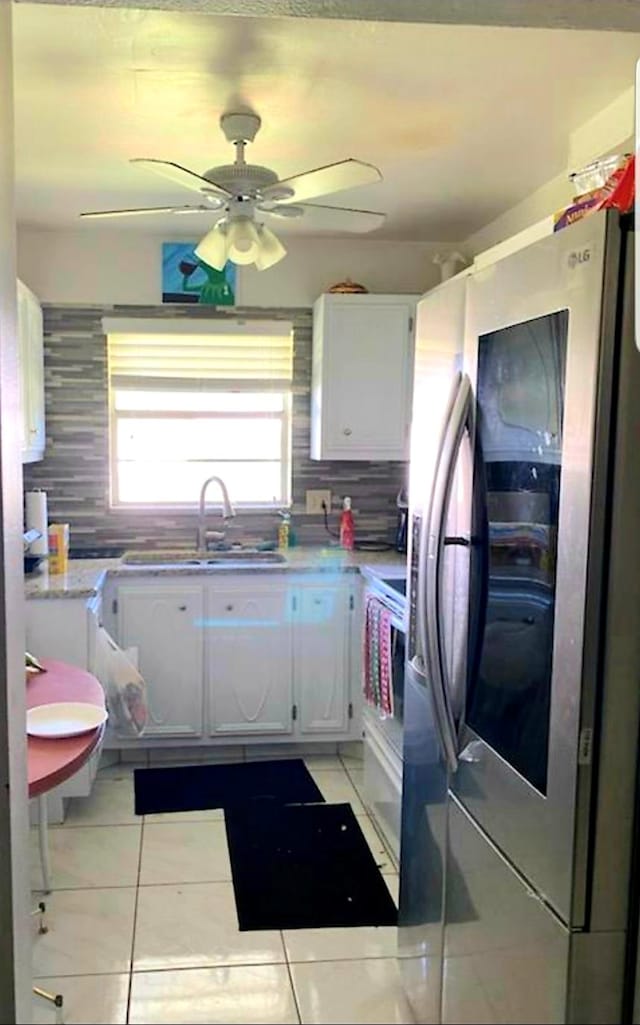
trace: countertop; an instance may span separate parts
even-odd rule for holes
[[[143,565],[123,565],[121,559],[102,559],[70,560],[66,574],[50,574],[46,566],[37,573],[25,578],[25,595],[27,599],[78,598],[88,599],[99,593],[107,576],[122,578],[169,576],[218,576],[228,574],[267,574],[297,572],[362,572],[366,575],[401,575],[407,557],[394,551],[377,552],[367,551],[348,552],[340,548],[330,548],[323,546],[298,546],[288,550],[285,563],[268,563],[260,566],[224,565],[208,566],[147,564]]]

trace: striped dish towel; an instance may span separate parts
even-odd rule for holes
[[[363,662],[364,668],[363,690],[366,702],[387,715],[393,715],[392,657],[391,650],[391,626],[392,614],[375,596],[369,595],[366,600],[365,613]]]

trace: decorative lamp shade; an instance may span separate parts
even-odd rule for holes
[[[263,225],[258,230],[260,245],[259,251],[255,259],[256,266],[258,270],[264,270],[274,265],[282,259],[286,254],[286,249],[269,228]]]
[[[209,266],[218,270],[222,270],[227,262],[227,255],[228,241],[226,231],[226,223],[220,220],[209,233],[203,238],[194,251],[197,257]]]

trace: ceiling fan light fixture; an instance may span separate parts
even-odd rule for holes
[[[230,220],[227,235],[228,240],[227,257],[235,263],[252,263],[259,248],[259,239],[255,225],[250,217],[240,216]]]
[[[268,227],[261,225],[258,230],[260,245],[259,251],[255,259],[256,268],[261,271],[269,268],[277,263],[285,256],[287,251],[285,247]]]
[[[209,266],[218,270],[223,270],[228,257],[227,252],[228,248],[227,227],[225,221],[221,220],[216,223],[211,231],[207,233],[194,250],[196,256]]]
[[[252,219],[244,215],[230,220],[227,232],[228,241],[227,254],[228,259],[237,264],[243,265],[253,263],[259,251],[260,241],[256,227]]]

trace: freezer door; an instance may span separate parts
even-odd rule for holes
[[[404,757],[400,863],[399,924],[398,961],[406,994],[411,1005],[416,1022],[422,1025],[437,1025],[440,1021],[440,1012],[446,847],[447,769],[434,717],[432,700],[424,680],[408,665],[405,680]]]
[[[425,518],[429,507],[438,452],[448,410],[452,382],[461,369],[463,359],[466,291],[469,274],[464,272],[444,283],[424,296],[417,304],[416,319],[415,354],[409,480],[410,521],[414,526]],[[417,563],[416,544],[419,532],[413,529],[409,537],[409,564]]]
[[[455,673],[461,681],[459,653],[464,649],[460,642],[464,634],[464,614],[457,617],[449,599],[453,592],[453,560],[448,561],[445,594],[439,579],[438,596],[442,595],[446,613],[438,620],[432,550],[434,497],[442,495],[443,463],[447,461],[447,447],[452,419],[459,404],[462,377],[460,369],[463,352],[467,272],[435,289],[419,302],[417,312],[415,375],[409,490],[411,525],[409,548],[409,620],[407,656],[416,674],[424,679],[432,698],[437,728],[450,768],[455,768],[455,742],[451,710],[452,700],[444,688],[440,669],[439,648],[446,648],[450,663],[448,676]],[[466,590],[460,586],[459,590],[466,606]]]
[[[449,838],[447,859],[446,908],[442,1020],[445,1025],[470,1025],[494,1023],[538,1023],[548,1025],[565,1021],[570,934],[566,927],[534,894],[454,798],[449,805]]]
[[[464,363],[475,393],[476,451],[471,560],[469,651],[465,721],[460,734],[459,768],[453,783],[455,793],[490,838],[564,921],[577,928],[585,924],[586,861],[573,843],[586,843],[586,833],[575,840],[577,791],[585,808],[589,806],[597,658],[595,626],[585,633],[588,569],[594,602],[601,585],[597,573],[602,537],[592,528],[591,503],[596,410],[606,384],[599,352],[614,350],[615,307],[606,293],[618,284],[619,229],[603,215],[595,215],[480,272],[470,280]]]
[[[399,963],[407,995],[417,1023],[440,1023],[441,986],[446,845],[446,808],[448,772],[433,684],[425,665],[426,589],[425,562],[429,512],[439,454],[454,394],[453,383],[459,379],[463,353],[467,273],[463,273],[429,293],[417,304],[414,391],[409,488],[411,527],[409,542],[409,624],[405,678],[403,794],[402,803],[399,922]],[[461,651],[460,638],[451,636],[448,651]],[[452,616],[447,616],[447,624],[453,625]]]

